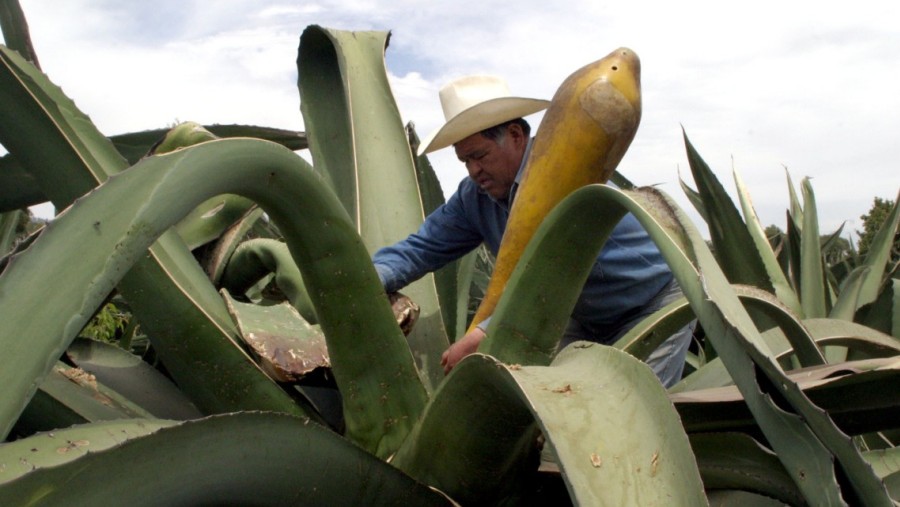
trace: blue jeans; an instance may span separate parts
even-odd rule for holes
[[[682,296],[682,292],[677,282],[673,279],[638,312],[627,319],[616,328],[603,336],[599,336],[589,331],[577,321],[571,320],[559,344],[559,350],[576,341],[583,340],[606,344],[613,344],[642,320],[653,313]],[[659,345],[645,361],[666,388],[670,387],[680,381],[684,366],[685,358],[696,324],[695,319],[673,334]]]

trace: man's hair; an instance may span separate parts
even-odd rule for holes
[[[495,142],[499,142],[505,137],[508,125],[516,124],[520,125],[526,138],[530,137],[530,125],[522,118],[518,118],[497,125],[481,131],[480,134],[489,139]]]

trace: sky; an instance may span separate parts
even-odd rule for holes
[[[875,196],[895,200],[900,185],[900,3],[881,0],[858,0],[854,2],[761,0],[751,2],[642,0],[608,2],[603,0],[537,1],[456,0],[444,2],[404,0],[240,1],[157,0],[153,2],[105,0],[21,0],[41,67],[107,135],[164,127],[188,120],[208,124],[252,124],[303,131],[295,61],[302,29],[313,24],[335,29],[392,31],[385,64],[403,121],[413,121],[421,138],[444,122],[437,91],[445,82],[467,74],[495,74],[506,79],[514,95],[550,99],[568,74],[624,45],[641,57],[643,114],[637,134],[618,170],[638,185],[656,185],[690,213],[705,234],[706,229],[680,189],[679,177],[693,187],[682,135],[683,131],[734,197],[733,170],[745,181],[762,224],[786,228],[785,213],[789,205],[788,177],[799,190],[800,179],[809,177],[815,193],[821,232],[829,234],[845,223],[844,234],[862,228],[860,215],[868,211]],[[446,195],[453,191],[466,173],[450,148],[429,155]],[[539,130],[541,114],[527,118]]]

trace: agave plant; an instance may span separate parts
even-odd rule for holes
[[[896,206],[861,267],[837,289],[829,284],[819,252],[812,189],[805,190],[805,207],[792,200],[794,259],[782,265],[771,248],[763,249],[747,192],[741,191],[745,223],[692,146],[686,143],[698,190],[690,192],[713,231],[715,258],[696,228],[665,194],[590,184],[571,194],[544,219],[510,278],[482,347],[444,378],[439,366],[440,353],[466,326],[472,288],[477,253],[404,290],[422,309],[411,335],[404,336],[370,262],[371,252],[408,234],[443,198],[427,160],[413,157],[416,134],[402,124],[383,66],[389,34],[308,27],[301,36],[297,64],[306,135],[267,128],[181,125],[167,133],[158,130],[106,138],[36,66],[27,38],[8,35],[27,33],[17,2],[6,2],[3,29],[10,49],[0,47],[0,142],[9,151],[0,168],[19,179],[2,197],[7,212],[46,198],[64,212],[0,263],[0,379],[8,393],[0,402],[0,495],[3,505],[229,503],[479,504],[680,505],[751,503],[891,505],[898,496],[897,407],[897,286],[879,245],[893,238],[900,213]],[[685,298],[650,317],[611,348],[582,342],[554,355],[560,329],[607,234],[625,212],[633,212],[651,234],[685,291]],[[667,393],[641,361],[670,330],[698,317],[708,344],[699,346],[691,374]],[[150,344],[143,353],[77,337],[112,293],[125,301]],[[309,147],[312,165],[292,152]],[[753,263],[752,276],[732,273]],[[79,266],[65,261],[78,250]]]

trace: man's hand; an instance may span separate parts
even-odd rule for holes
[[[441,364],[444,369],[445,375],[449,373],[456,364],[464,357],[475,352],[478,346],[485,336],[485,332],[479,328],[475,328],[450,346],[442,355]]]

